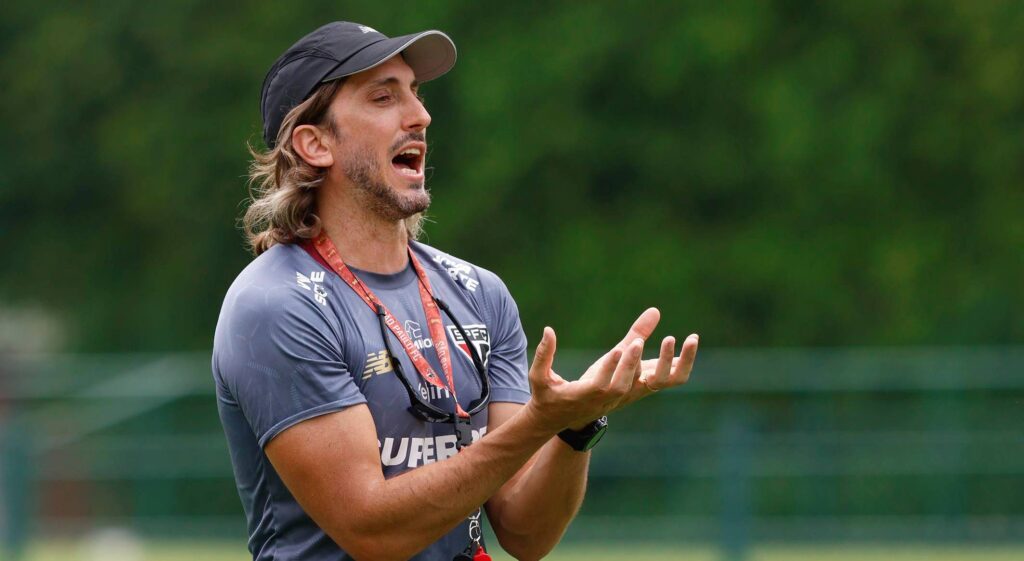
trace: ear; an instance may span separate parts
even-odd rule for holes
[[[333,155],[330,149],[331,136],[325,131],[313,125],[300,125],[292,131],[292,144],[297,154],[310,165],[319,168],[330,168],[334,162]]]

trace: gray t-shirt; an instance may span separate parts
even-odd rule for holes
[[[276,245],[254,260],[236,279],[226,296],[216,330],[212,363],[220,417],[227,437],[239,494],[248,520],[249,548],[255,560],[285,560],[334,561],[351,559],[303,511],[272,467],[262,448],[280,432],[307,419],[366,402],[375,421],[383,474],[388,478],[427,463],[443,460],[456,453],[452,424],[422,422],[409,412],[410,399],[387,359],[377,315],[322,260],[310,245]],[[459,402],[465,406],[481,395],[480,381],[466,345],[473,344],[485,361],[491,388],[491,402],[526,403],[530,397],[527,375],[526,344],[516,305],[501,280],[492,273],[459,260],[415,241],[410,245],[429,278],[434,294],[447,304],[471,341],[464,341],[448,317],[441,312],[452,351],[453,372]],[[390,276],[353,270],[401,322],[438,374],[442,372],[427,329],[414,268]],[[388,332],[390,346],[412,387],[447,412],[455,407],[449,393],[423,382],[395,335]],[[468,522],[464,522],[412,559],[426,561],[449,561],[468,544]],[[487,407],[472,417],[474,440],[486,434]]]

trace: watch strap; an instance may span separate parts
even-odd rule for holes
[[[609,423],[606,415],[595,420],[582,429],[578,430],[566,429],[558,433],[558,437],[575,450],[582,452],[592,449],[603,437],[607,429]]]

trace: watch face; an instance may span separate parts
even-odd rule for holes
[[[591,449],[598,444],[603,437],[607,431],[607,421],[601,423],[597,431],[590,439],[586,444],[584,448],[584,451]]]

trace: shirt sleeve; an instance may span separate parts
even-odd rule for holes
[[[214,345],[214,367],[223,391],[222,399],[233,400],[245,417],[262,447],[282,431],[302,421],[366,401],[342,357],[337,329],[314,301],[291,287],[280,287],[262,291],[245,291],[226,301]]]
[[[488,360],[488,371],[491,388],[491,402],[510,402],[524,404],[529,401],[531,395],[529,386],[527,357],[526,353],[527,341],[521,323],[517,306],[507,288],[500,278],[486,270],[479,270],[485,303],[485,308],[491,333],[491,348]]]

